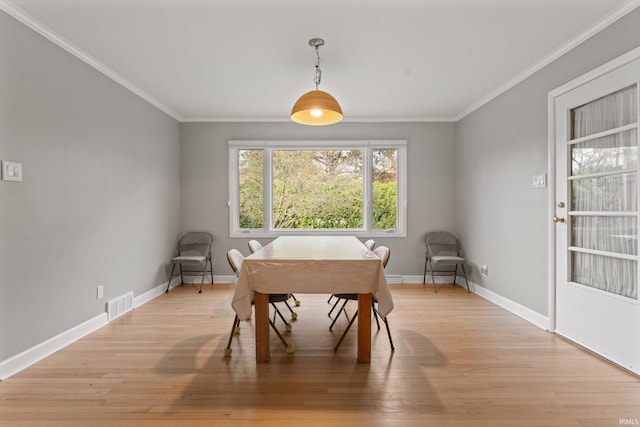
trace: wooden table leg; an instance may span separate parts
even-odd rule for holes
[[[268,362],[270,359],[270,349],[269,326],[269,306],[268,304],[269,294],[266,294],[255,292],[254,302],[255,306],[255,327],[256,349],[256,362]]]
[[[358,316],[357,320],[358,324],[358,350],[357,361],[360,363],[370,363],[371,357],[371,321],[372,299],[371,294],[358,294]]]

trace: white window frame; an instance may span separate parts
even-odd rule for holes
[[[228,145],[229,163],[229,229],[231,238],[269,238],[284,235],[352,235],[364,237],[407,237],[407,140],[306,141],[245,141],[229,140]],[[272,152],[281,149],[316,150],[346,149],[364,150],[364,204],[365,208],[364,217],[364,227],[356,229],[306,229],[284,230],[271,228],[272,202]],[[372,229],[372,152],[376,149],[397,149],[397,186],[396,190],[397,202],[397,228],[391,229]],[[252,150],[260,149],[264,150],[263,160],[264,170],[264,216],[263,221],[264,227],[260,229],[239,229],[239,150]]]

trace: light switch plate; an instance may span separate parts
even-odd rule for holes
[[[532,188],[542,188],[546,187],[546,174],[541,174],[539,175],[534,175],[532,178]]]
[[[22,182],[22,163],[7,161],[2,160],[2,180],[7,181],[11,181]]]

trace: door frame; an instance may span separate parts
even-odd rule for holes
[[[553,90],[548,93],[548,205],[547,221],[548,227],[548,323],[547,331],[556,332],[556,226],[551,220],[556,213],[556,148],[555,129],[556,125],[555,116],[556,112],[555,108],[556,98],[576,88],[640,58],[640,46],[575,79]]]

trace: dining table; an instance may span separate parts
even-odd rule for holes
[[[255,326],[256,362],[266,362],[270,360],[269,316],[269,294],[328,294],[351,293],[358,294],[357,362],[371,363],[371,328],[372,296],[375,295],[380,315],[385,317],[394,309],[393,300],[380,259],[354,236],[314,236],[280,236],[256,252],[245,258],[240,270],[231,306],[242,321],[252,317],[252,305],[255,306]]]

